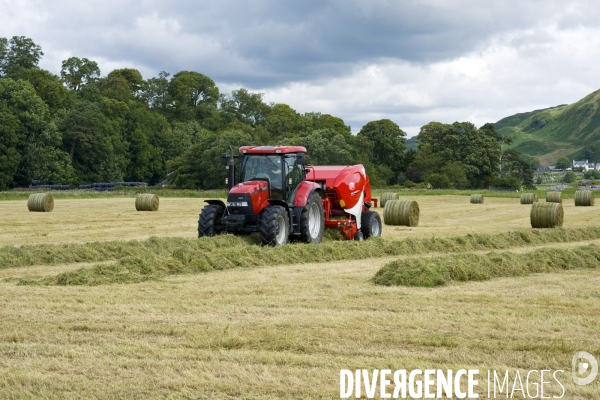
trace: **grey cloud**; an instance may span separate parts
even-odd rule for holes
[[[48,41],[54,49],[67,50],[76,55],[126,61],[130,60],[156,71],[198,70],[221,82],[240,83],[250,88],[279,86],[285,82],[315,80],[347,73],[357,64],[376,61],[381,58],[392,58],[418,63],[427,63],[453,58],[482,46],[494,35],[539,24],[542,19],[571,27],[574,18],[581,23],[581,13],[592,24],[591,19],[585,9],[564,10],[564,2],[541,2],[471,1],[335,1],[307,0],[300,2],[271,0],[241,1],[188,1],[170,2],[146,0],[111,2],[86,2],[63,0],[36,3],[48,16],[44,24],[38,28],[41,37],[32,37],[36,41]],[[153,38],[139,24],[144,18],[175,25],[172,36]],[[206,53],[206,47],[217,49]]]

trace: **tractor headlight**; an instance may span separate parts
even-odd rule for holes
[[[227,207],[246,207],[248,206],[248,202],[227,202]]]

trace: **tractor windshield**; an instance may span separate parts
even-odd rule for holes
[[[271,198],[282,200],[284,191],[283,184],[283,176],[282,159],[281,155],[245,155],[242,160],[240,172],[240,182],[244,182],[256,179],[263,179],[268,181],[271,189]]]

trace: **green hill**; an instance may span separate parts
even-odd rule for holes
[[[494,124],[496,129],[502,134],[513,139],[513,143],[506,148],[515,148],[523,153],[538,157],[543,165],[553,164],[558,158],[565,156],[570,159],[587,159],[591,162],[600,162],[600,89],[590,94],[576,103],[516,114],[502,119]]]

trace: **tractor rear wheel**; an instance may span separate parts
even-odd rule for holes
[[[266,207],[261,216],[260,221],[260,234],[262,245],[279,246],[287,243],[290,231],[289,219],[286,211],[284,207],[271,205]]]
[[[218,222],[223,215],[223,207],[215,204],[209,204],[204,207],[201,212],[199,216],[198,227],[198,237],[208,236],[211,237],[216,234],[220,234],[222,232],[217,229]]]
[[[382,225],[380,216],[377,212],[373,211],[367,211],[362,213],[361,220],[361,230],[363,233],[364,239],[367,239],[371,237],[380,237],[382,232]]]
[[[320,243],[323,237],[325,225],[324,220],[324,212],[322,200],[318,193],[313,193],[309,198],[307,203],[301,213],[300,220],[300,241],[307,243]]]

